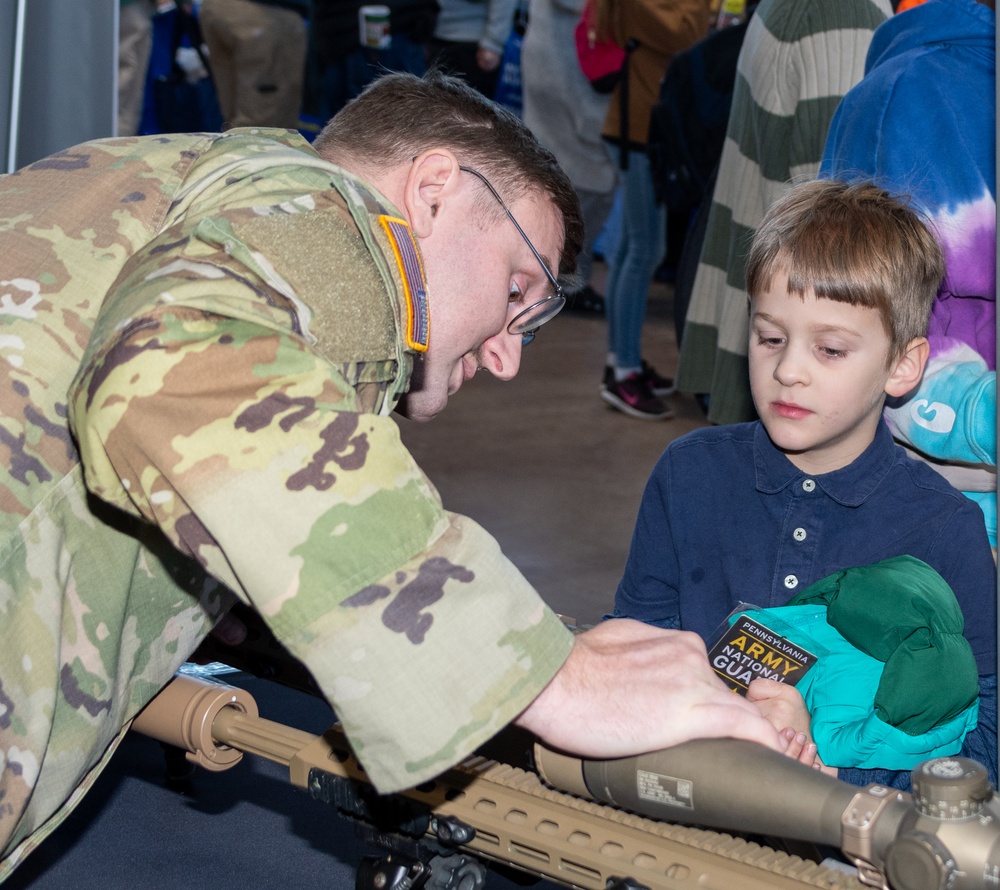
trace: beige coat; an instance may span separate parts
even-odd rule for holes
[[[707,36],[710,17],[710,0],[601,0],[610,4],[608,19],[612,37],[623,48],[631,38],[639,43],[631,53],[628,63],[626,115],[627,123],[625,137],[630,148],[644,150],[647,139],[651,110],[658,98],[660,83],[672,57]],[[623,77],[614,91],[601,134],[615,145],[622,145],[622,106],[627,80]]]

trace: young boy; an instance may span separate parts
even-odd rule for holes
[[[797,185],[770,210],[756,234],[748,261],[747,285],[751,323],[749,355],[751,389],[760,421],[697,430],[673,442],[655,467],[644,494],[626,567],[615,597],[614,615],[695,631],[709,641],[740,601],[764,608],[783,605],[798,591],[840,569],[873,564],[892,556],[911,555],[930,565],[948,582],[960,605],[980,676],[979,726],[965,737],[962,753],[986,763],[996,784],[996,568],[978,507],[951,487],[932,468],[911,459],[894,443],[881,415],[886,398],[902,400],[918,385],[928,353],[925,329],[944,265],[936,241],[912,211],[872,184],[849,185],[827,180]],[[756,680],[749,693],[778,727],[808,730],[808,715],[794,687]],[[841,769],[840,778],[859,784],[875,782],[907,788],[910,774],[876,770]]]

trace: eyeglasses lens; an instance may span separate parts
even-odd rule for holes
[[[538,328],[556,316],[561,310],[565,303],[565,297],[559,292],[533,304],[516,315],[506,327],[510,334],[533,335]],[[528,340],[521,345],[527,345]]]

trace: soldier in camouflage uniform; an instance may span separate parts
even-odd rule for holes
[[[431,417],[479,366],[505,379],[517,373],[522,337],[507,326],[528,305],[551,311],[552,281],[482,181],[465,164],[488,171],[543,254],[571,269],[581,231],[570,184],[515,119],[448,78],[385,78],[335,120],[313,148],[292,131],[263,130],[96,141],[61,152],[0,180],[0,339],[2,479],[0,587],[0,880],[61,821],[104,766],[131,721],[237,599],[254,606],[289,650],[306,664],[331,702],[372,781],[383,792],[414,785],[449,767],[513,719],[555,744],[599,757],[648,750],[698,734],[748,736],[778,744],[769,724],[713,680],[700,644],[687,636],[618,620],[573,639],[480,526],[443,509],[435,491],[402,445],[390,413],[398,403],[417,418]],[[390,148],[362,144],[367,133]]]

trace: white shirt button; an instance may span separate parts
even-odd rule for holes
[[[784,582],[784,586],[789,590],[793,589],[797,587],[799,582],[796,576],[792,574],[790,574],[785,577]]]
[[[805,540],[807,536],[807,531],[803,528],[799,527],[794,530],[793,535],[794,540],[800,542]]]
[[[816,485],[815,481],[811,479],[807,479],[802,482],[802,489],[807,492],[811,492],[815,489]]]

